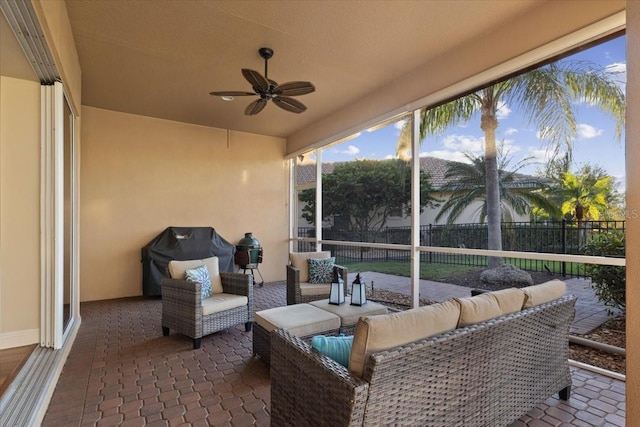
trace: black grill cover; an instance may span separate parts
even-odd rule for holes
[[[234,260],[235,246],[224,239],[212,227],[168,227],[141,249],[143,268],[143,295],[148,296],[161,296],[161,277],[168,277],[168,265],[170,260],[185,260],[202,259],[214,256],[219,257],[219,271],[234,272]]]

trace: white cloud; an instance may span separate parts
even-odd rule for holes
[[[546,163],[550,161],[552,157],[552,151],[547,149],[540,149],[529,147],[528,152],[529,156],[532,157],[532,161],[543,163]]]
[[[508,128],[504,133],[505,136],[509,136],[514,134],[518,132],[518,129],[514,128]]]
[[[354,156],[360,152],[360,150],[358,147],[351,145],[349,145],[347,149],[340,152],[342,154],[348,155],[350,156]]]
[[[484,137],[477,137],[470,135],[465,135],[451,134],[453,135],[448,135],[443,138],[443,145],[447,150],[465,152],[479,153],[483,152],[484,148]]]
[[[496,113],[496,116],[498,120],[504,119],[509,116],[512,111],[504,102],[502,102],[498,105],[498,109]]]
[[[401,130],[404,126],[407,121],[408,120],[404,119],[399,121],[398,121],[394,123],[394,127],[399,130]]]
[[[577,124],[577,133],[579,137],[586,139],[591,139],[601,135],[604,131],[602,129],[598,129],[590,125],[586,124]]]
[[[470,160],[465,156],[463,152],[458,151],[438,150],[427,152],[420,152],[420,157],[433,157],[442,159],[447,160],[461,162],[466,163],[470,163]]]

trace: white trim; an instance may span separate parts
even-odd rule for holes
[[[44,418],[61,373],[71,349],[80,325],[79,320],[69,327],[68,340],[58,351],[50,348],[37,347],[33,352],[15,379],[5,391],[0,401],[0,425],[23,426],[39,426]]]
[[[0,350],[10,348],[19,347],[32,344],[38,344],[40,336],[40,329],[30,329],[28,330],[24,330],[12,332],[7,332],[0,334]]]
[[[621,374],[613,371],[608,370],[571,359],[568,359],[569,366],[589,371],[605,376],[625,382],[626,382],[626,375]]]
[[[419,154],[420,142],[419,138],[420,132],[420,126],[421,110],[414,110],[411,121],[411,151],[412,155],[411,162],[412,165],[411,172],[411,251],[410,255],[411,261],[411,306],[415,308],[419,307],[420,289],[420,251],[417,249],[420,245],[420,198],[421,194],[420,187],[420,159]]]

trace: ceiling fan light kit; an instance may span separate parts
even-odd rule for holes
[[[259,55],[264,59],[265,65],[264,76],[258,72],[253,70],[244,68],[241,70],[244,77],[251,85],[255,92],[235,91],[216,91],[209,94],[217,96],[226,101],[231,101],[237,96],[259,96],[259,98],[248,105],[245,110],[245,115],[256,115],[265,107],[269,100],[273,101],[275,105],[287,111],[300,114],[306,110],[306,106],[301,102],[290,97],[304,95],[315,91],[315,86],[311,83],[307,81],[297,81],[287,82],[280,85],[276,82],[268,78],[268,60],[273,56],[274,51],[266,46],[258,50]]]

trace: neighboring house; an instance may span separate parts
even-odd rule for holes
[[[455,162],[433,157],[420,157],[420,164],[421,170],[429,174],[431,183],[434,189],[432,196],[445,202],[451,196],[449,192],[444,193],[439,190],[454,179],[445,177],[450,164]],[[296,185],[298,189],[307,189],[315,187],[316,169],[316,164],[304,164],[297,167]],[[455,224],[475,223],[479,222],[479,210],[481,206],[481,201],[477,201],[470,206],[456,219]],[[440,225],[446,223],[446,218],[442,218],[437,222],[435,218],[440,211],[440,206],[431,208],[426,207],[420,217],[420,225]],[[410,226],[410,217],[399,211],[398,214],[390,216],[387,221],[386,227],[405,227]],[[523,174],[515,174],[516,180],[513,184],[523,187],[537,188],[534,182],[534,177]],[[312,227],[312,225],[302,217],[303,203],[297,203],[298,227]],[[322,163],[322,175],[333,173],[335,162]],[[513,221],[529,221],[529,215],[515,215]],[[323,221],[323,226],[328,227],[334,226],[335,222],[332,217]]]

